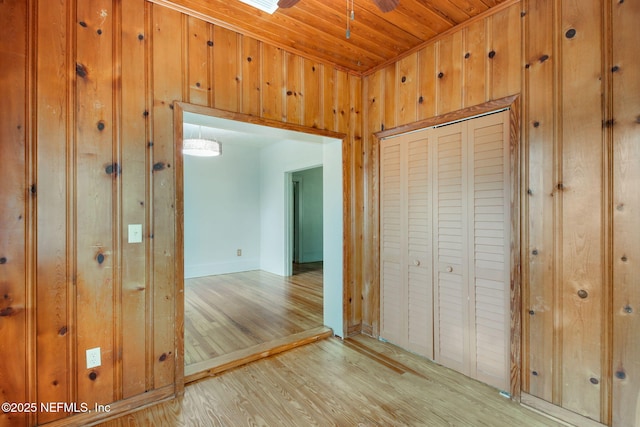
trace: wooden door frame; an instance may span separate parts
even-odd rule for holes
[[[184,366],[184,322],[185,318],[184,301],[184,173],[184,166],[182,150],[183,144],[183,126],[184,112],[188,112],[218,118],[279,129],[287,130],[340,140],[342,146],[343,190],[343,231],[342,300],[343,332],[347,332],[347,310],[348,286],[352,271],[350,264],[346,262],[351,246],[353,229],[347,226],[351,222],[352,210],[350,202],[352,195],[351,183],[346,179],[350,176],[344,172],[349,167],[350,151],[350,145],[346,134],[263,118],[251,115],[197,105],[179,101],[174,101],[173,106],[175,202],[175,223],[176,243],[175,270],[176,277],[175,290],[175,341],[176,345],[175,378],[175,387],[176,395],[184,394],[185,381]]]
[[[372,169],[372,180],[375,190],[375,212],[372,216],[376,221],[374,233],[380,237],[380,143],[382,139],[443,124],[472,118],[476,116],[508,108],[510,112],[509,117],[510,175],[511,185],[510,192],[511,220],[510,231],[511,235],[510,298],[511,313],[510,338],[510,390],[511,398],[520,401],[521,385],[522,290],[521,263],[522,256],[521,237],[522,210],[520,204],[522,199],[521,176],[520,172],[524,170],[521,157],[520,105],[520,95],[513,95],[485,103],[389,129],[373,133],[372,148],[375,165]],[[380,332],[380,246],[380,238],[372,249],[373,263],[376,269],[374,284],[371,299],[378,307],[372,307],[375,317],[372,322],[371,335],[378,337]]]

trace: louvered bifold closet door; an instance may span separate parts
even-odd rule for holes
[[[433,305],[431,231],[431,213],[428,159],[428,143],[427,132],[423,131],[407,135],[407,230],[407,256],[408,266],[407,289],[407,299],[408,349],[417,353],[433,359]]]
[[[466,158],[464,149],[466,136],[464,122],[433,129],[432,150],[433,225],[434,275],[434,298],[435,360],[443,365],[469,375],[469,346],[470,340],[468,300],[469,296],[468,275],[467,225],[468,221],[467,210],[467,168],[462,166]]]
[[[405,335],[406,325],[403,314],[406,309],[405,285],[407,274],[404,265],[403,253],[406,245],[406,222],[403,210],[406,203],[406,183],[401,174],[401,145],[398,139],[381,141],[380,152],[380,179],[381,183],[380,192],[380,250],[381,310],[381,337],[402,346],[406,344]]]
[[[509,139],[509,112],[505,111],[468,121],[468,160],[470,167],[468,201],[472,226],[469,230],[469,249],[471,253],[469,259],[470,285],[470,310],[473,321],[469,330],[475,329],[475,342],[470,346],[473,352],[470,359],[476,363],[470,367],[474,378],[503,390],[509,390],[510,318],[510,188],[509,151],[507,143]]]
[[[427,357],[433,358],[432,273],[430,199],[428,161],[428,141],[423,133],[415,133],[381,141],[381,337],[391,342]]]
[[[508,133],[508,110],[435,129],[432,159],[434,237],[433,245],[436,262],[434,272],[435,308],[435,360],[444,365],[503,390],[509,390],[510,312],[510,199]]]

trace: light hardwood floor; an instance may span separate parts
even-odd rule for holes
[[[102,424],[101,427],[174,426],[353,426],[523,426],[532,427],[561,425],[499,395],[497,390],[386,343],[361,335],[344,341],[337,338],[329,338],[272,356],[187,386],[183,397],[162,403]]]
[[[323,278],[322,263],[294,264],[293,276],[284,277],[262,271],[253,271],[189,279],[185,280],[185,363],[187,367],[244,349],[264,344],[323,326]]]

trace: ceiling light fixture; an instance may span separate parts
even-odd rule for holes
[[[199,129],[199,134],[198,138],[188,138],[183,140],[183,154],[188,155],[202,157],[209,157],[220,156],[222,153],[221,143],[217,139],[202,138],[201,133],[201,126]]]

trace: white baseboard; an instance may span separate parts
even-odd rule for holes
[[[185,278],[193,278],[214,275],[227,274],[260,269],[260,263],[258,258],[251,259],[247,259],[239,261],[227,261],[204,264],[188,265],[184,267]]]

